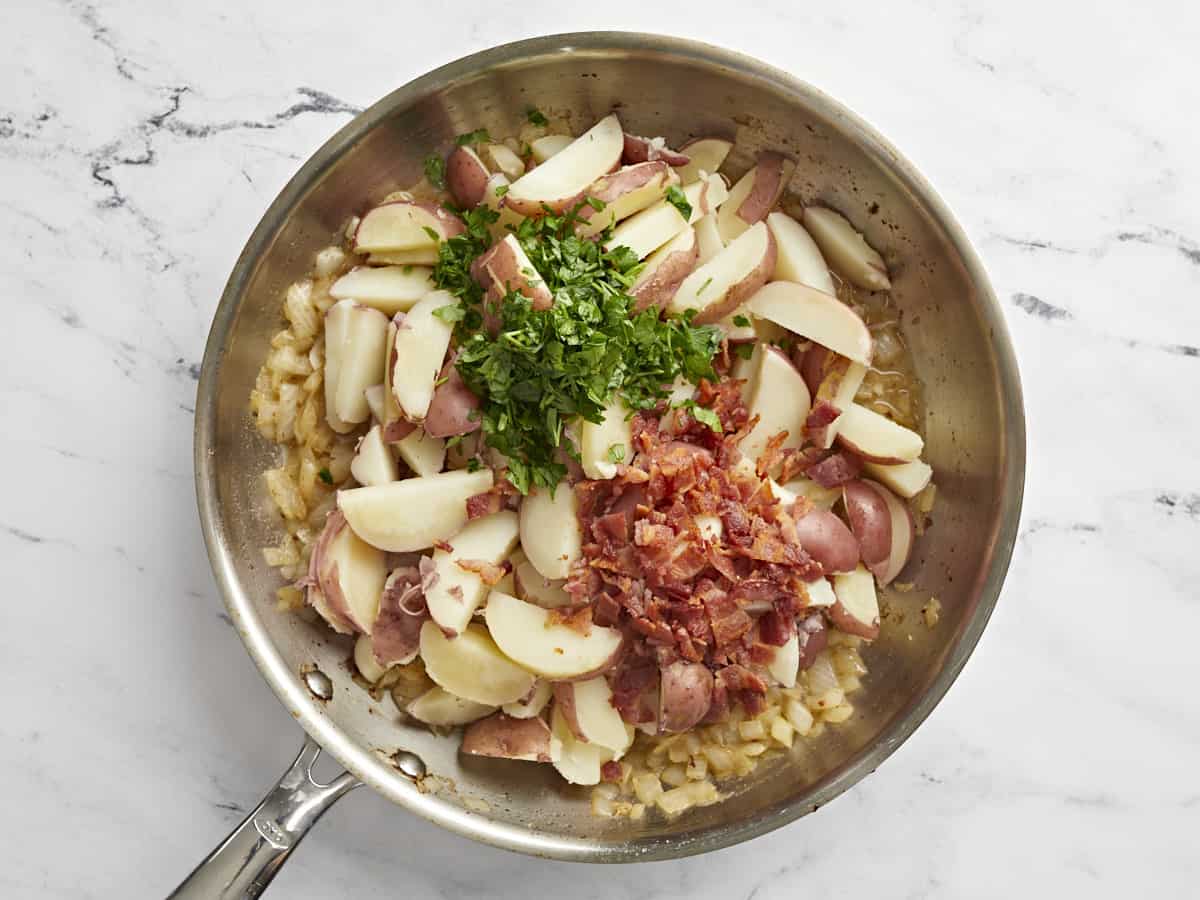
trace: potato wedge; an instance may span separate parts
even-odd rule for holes
[[[378,549],[394,552],[408,552],[426,549],[439,540],[449,540],[467,524],[466,502],[469,497],[488,490],[492,485],[494,476],[490,469],[481,469],[475,472],[456,471],[402,480],[379,486],[363,487],[339,491],[337,497],[338,506],[356,535]]]
[[[520,700],[533,688],[535,677],[502,653],[483,626],[471,625],[454,638],[448,638],[434,621],[428,620],[421,628],[421,656],[428,675],[438,685],[456,696],[493,707]]]

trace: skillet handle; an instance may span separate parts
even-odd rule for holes
[[[361,784],[351,773],[343,773],[327,785],[316,783],[311,771],[320,754],[320,747],[308,736],[296,759],[258,806],[169,896],[168,900],[247,900],[260,896],[299,842],[327,809],[343,795]]]

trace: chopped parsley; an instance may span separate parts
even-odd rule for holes
[[[321,468],[318,473],[319,478],[327,485],[333,485],[334,481],[331,473],[328,468]]]
[[[732,344],[731,348],[735,355],[744,360],[748,360],[753,356],[754,348],[753,343],[740,343]]]
[[[711,363],[723,337],[718,327],[692,325],[693,313],[660,319],[657,307],[630,315],[635,302],[628,293],[642,266],[629,247],[605,250],[602,242],[578,237],[574,230],[581,204],[568,213],[523,220],[514,233],[555,302],[549,309],[535,310],[526,296],[511,290],[499,304],[487,298],[469,273],[471,263],[491,243],[487,226],[497,221],[497,214],[483,207],[461,214],[467,232],[442,242],[433,275],[435,285],[458,296],[462,315],[455,327],[460,354],[456,365],[467,386],[481,398],[481,432],[486,443],[508,457],[508,480],[523,494],[534,486],[552,489],[566,473],[562,454],[578,455],[563,429],[575,417],[599,424],[610,399],[617,394],[632,411],[651,409],[664,400],[677,376],[692,382],[717,378]],[[494,335],[484,329],[485,315],[496,327]]]
[[[723,429],[719,418],[714,411],[698,404],[693,399],[689,399],[675,406],[678,408],[685,408],[695,420],[707,426],[714,432],[721,433]]]
[[[607,455],[610,462],[615,463],[619,463],[623,461],[625,457],[625,448],[623,444],[615,443],[608,448]]]
[[[509,184],[498,184],[494,191],[494,195],[497,197],[503,197],[508,193],[509,189]]]
[[[586,202],[594,211],[599,212],[603,211],[606,207],[606,203],[603,201],[593,197],[586,197]]]
[[[429,226],[423,226],[423,230],[428,237],[435,242],[439,242],[441,237],[436,230]]]
[[[526,115],[529,122],[534,125],[544,127],[548,124],[548,120],[542,112],[536,108],[530,107],[527,111]]]
[[[666,200],[679,211],[681,215],[686,221],[690,221],[693,210],[684,193],[678,186],[671,186],[666,193]]]
[[[735,315],[732,321],[735,326],[745,328],[751,325],[750,319],[744,315]]]
[[[439,189],[445,189],[445,162],[442,157],[436,154],[431,154],[425,158],[423,166],[426,179],[435,187]]]
[[[465,312],[462,307],[456,304],[448,304],[432,310],[432,314],[447,323],[452,324],[461,320],[465,317]]]
[[[457,136],[455,142],[457,146],[473,146],[482,143],[490,143],[491,139],[487,129],[483,128],[463,134]]]
[[[709,286],[714,279],[710,276],[700,287],[697,291],[697,295],[702,294]]]
[[[475,472],[480,470],[482,466],[478,458],[476,457],[472,457],[467,460],[466,467],[468,472]]]

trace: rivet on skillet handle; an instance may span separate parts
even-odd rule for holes
[[[260,896],[296,846],[325,811],[344,794],[361,784],[352,774],[344,773],[327,785],[316,783],[311,771],[320,754],[320,747],[307,736],[304,746],[293,763],[254,811],[171,894],[169,900],[238,900]]]

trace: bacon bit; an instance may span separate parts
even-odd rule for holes
[[[795,613],[790,602],[782,601],[777,603],[772,609],[758,620],[759,637],[764,644],[776,647],[784,645],[796,632]]]
[[[627,639],[623,662],[611,678],[615,706],[628,723],[653,723],[657,714],[656,672],[640,670],[677,663],[701,664],[715,673],[734,670],[715,686],[712,708],[705,721],[718,720],[733,703],[759,709],[766,683],[749,668],[762,665],[795,631],[795,614],[803,599],[805,582],[823,574],[799,544],[793,515],[776,500],[767,483],[754,472],[745,472],[738,445],[752,424],[737,381],[727,378],[697,385],[696,401],[717,414],[725,430],[717,432],[674,409],[669,432],[660,421],[667,407],[636,413],[631,420],[632,458],[608,481],[581,481],[575,487],[585,539],[581,560],[573,567],[565,586],[577,609],[591,610],[591,622],[624,630]],[[773,443],[775,466],[797,472],[823,460],[829,453],[782,449],[783,436]],[[695,522],[698,515],[720,517],[722,533],[706,541]]]
[[[623,772],[623,768],[621,763],[615,760],[611,760],[601,765],[601,777],[603,781],[610,783],[621,783]]]
[[[507,563],[503,565],[494,564],[485,560],[471,559],[456,560],[456,565],[463,570],[478,575],[487,586],[494,586],[507,574],[508,568]]]
[[[776,433],[769,438],[756,463],[756,472],[760,479],[765,479],[771,471],[777,467],[782,461],[783,445],[789,436],[787,430]]]
[[[433,546],[437,549],[447,553],[453,553],[454,549],[452,545],[446,541],[438,539],[434,541]]]
[[[483,492],[467,498],[467,521],[488,516],[495,512],[499,512],[504,504],[504,499],[498,485],[493,485]]]
[[[634,529],[634,543],[639,546],[659,548],[669,546],[675,537],[675,533],[669,525],[653,524],[644,519],[636,521]]]
[[[834,422],[841,414],[841,410],[826,399],[819,399],[811,408],[804,425],[805,433],[811,436]]]
[[[858,456],[847,451],[839,451],[808,467],[805,474],[820,486],[826,488],[838,487],[858,477],[862,470],[862,461]]]
[[[576,631],[585,636],[590,633],[593,622],[592,610],[590,606],[585,606],[578,608],[561,608],[548,610],[547,623],[551,625],[562,625]]]
[[[606,592],[601,592],[595,599],[593,619],[596,624],[605,627],[611,627],[618,624],[622,608],[619,602],[611,595]]]
[[[631,523],[631,517],[619,511],[610,513],[595,520],[592,526],[592,533],[596,540],[603,544],[607,543],[616,546],[628,543]]]

